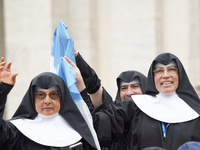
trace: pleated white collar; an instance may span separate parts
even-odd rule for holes
[[[196,111],[195,111],[186,103],[178,96],[176,92],[173,92],[168,94],[160,93],[155,96],[145,95],[146,94],[140,95],[133,95],[131,96],[136,105],[146,114],[151,117],[157,120],[162,121],[168,123],[178,123],[192,120],[200,116],[199,115]]]
[[[34,120],[28,119],[21,119],[11,120],[10,122],[17,127],[20,132],[21,132],[27,137],[37,143],[48,146],[63,147],[68,146],[74,143],[75,143],[81,139],[81,137],[78,132],[73,129],[66,120],[64,120],[62,116],[57,113],[55,114],[50,116],[46,116],[39,114],[37,116]]]

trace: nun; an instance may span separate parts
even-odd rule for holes
[[[109,104],[113,103],[117,103],[131,97],[131,95],[142,94],[145,92],[146,84],[147,79],[146,76],[139,72],[134,70],[130,70],[122,72],[117,78],[116,80],[117,86],[117,92],[115,100],[113,102],[113,99],[103,86],[101,84],[100,80],[97,75],[96,73],[87,63],[82,57],[80,53],[76,50],[74,50],[76,58],[76,64],[80,71],[87,89],[81,92],[82,94],[87,96],[87,92],[89,93],[90,99],[84,98],[85,99],[88,106],[92,112],[93,113],[100,111],[100,110],[108,108]],[[118,139],[114,141],[110,142],[110,144],[105,147],[102,147],[102,150],[127,150],[127,146],[126,135],[125,133],[123,136]],[[99,132],[99,138],[104,137],[104,133]],[[98,126],[99,130],[101,130],[101,128],[105,128],[105,126]],[[71,64],[73,63],[69,60],[68,60]],[[91,108],[94,106],[96,108]],[[77,67],[73,65],[75,68]]]
[[[133,95],[140,95],[144,93],[146,87],[146,83],[147,79],[146,76],[139,72],[134,70],[130,70],[122,72],[116,79],[117,87],[117,92],[116,97],[114,103],[117,103],[125,100]],[[126,132],[128,131],[125,131],[123,136],[116,140],[112,140],[114,141],[110,143],[109,150],[127,150],[127,139]],[[100,131],[98,137],[104,136]],[[100,130],[102,129],[100,128],[104,128],[104,126],[99,127],[99,129]],[[107,150],[106,148],[105,150]]]
[[[117,140],[125,135],[127,136],[127,145],[129,150],[139,150],[152,147],[157,147],[169,150],[176,150],[183,144],[189,141],[200,141],[200,120],[199,116],[200,112],[200,100],[189,80],[181,61],[174,55],[170,53],[162,53],[155,58],[152,63],[148,72],[147,85],[144,95],[133,95],[129,98],[116,104],[109,105],[109,108],[93,114],[95,128],[101,144],[105,146],[109,145],[112,142]]]
[[[62,78],[53,73],[49,72],[45,72],[38,75],[32,80],[28,89],[13,117],[9,120],[4,120],[3,117],[7,96],[13,87],[15,83],[15,79],[18,74],[11,74],[11,68],[10,70],[11,63],[4,67],[5,63],[3,58],[0,64],[0,132],[0,149],[5,150],[69,150],[72,145],[79,143],[83,150],[96,150],[97,148],[96,144],[88,125],[74,102],[66,85]]]
[[[119,102],[124,100],[132,96],[130,95],[143,94],[145,91],[147,79],[147,77],[138,71],[132,70],[128,70],[123,72],[118,76],[116,80],[118,89],[117,90],[117,94],[115,100],[115,102]]]

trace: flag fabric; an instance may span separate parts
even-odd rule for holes
[[[76,80],[76,75],[75,68],[72,67],[64,58],[64,56],[68,57],[69,59],[73,61],[74,64],[76,64],[74,52],[74,42],[73,40],[67,31],[68,27],[60,20],[54,32],[52,41],[51,58],[51,67],[50,65],[51,72],[53,72],[58,75],[63,79],[67,86],[76,105],[77,106],[88,125],[93,136],[97,149],[100,150],[100,148],[97,136],[95,131],[93,127],[93,124],[92,117],[88,108],[86,104],[83,100],[75,84]]]
[[[51,67],[52,71],[61,77],[65,82],[68,87],[73,99],[73,100],[77,100],[82,99],[78,90],[76,87],[75,82],[76,82],[75,77],[76,79],[76,74],[75,70],[64,58],[64,56],[66,56],[71,60],[72,60],[74,64],[76,64],[74,52],[74,42],[67,31],[67,28],[62,21],[59,21],[59,22],[54,32],[52,44],[51,55],[52,56],[51,60],[52,64]]]

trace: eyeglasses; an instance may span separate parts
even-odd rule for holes
[[[49,94],[44,93],[46,92],[37,91],[35,93],[34,91],[35,98],[38,99],[44,99],[48,94],[49,96],[50,98],[54,100],[57,99],[61,97],[61,93],[58,91],[54,91],[49,93]]]
[[[165,68],[156,68],[153,72],[155,73],[153,74],[159,75],[163,75],[166,69],[168,73],[171,74],[175,74],[178,70],[178,68],[176,67],[166,67],[168,68],[163,69]]]

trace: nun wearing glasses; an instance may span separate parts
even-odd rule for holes
[[[200,112],[200,100],[189,80],[181,62],[176,56],[170,53],[162,53],[154,59],[149,69],[146,89],[145,94],[139,95],[133,95],[129,98],[116,104],[111,104],[108,108],[97,113],[93,114],[94,121],[94,125],[98,135],[105,135],[99,138],[101,144],[108,145],[113,141],[117,140],[125,134],[127,137],[127,145],[129,150],[137,150],[158,148],[170,150],[177,150],[179,146],[189,141],[200,141],[200,120],[199,116]],[[106,128],[102,128],[103,125]]]
[[[15,84],[15,79],[18,74],[17,73],[11,74],[11,62],[6,67],[6,63],[2,57],[0,64],[0,132],[0,149],[3,150],[69,150],[72,145],[79,143],[83,150],[94,150],[98,149],[93,136],[90,130],[88,125],[74,102],[66,85],[62,78],[53,73],[49,72],[45,72],[38,75],[31,81],[30,85],[17,110],[11,120],[4,120],[3,117],[7,96]]]

